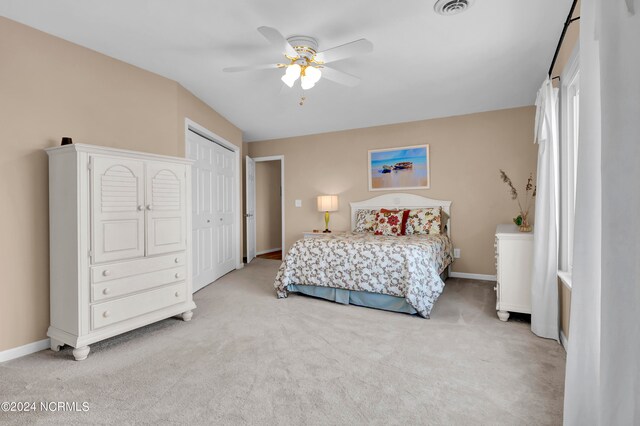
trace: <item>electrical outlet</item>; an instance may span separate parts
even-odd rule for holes
[[[296,200],[295,201],[295,207],[302,207],[302,200],[298,199]]]
[[[460,258],[461,256],[461,250],[458,248],[454,248],[454,258]]]

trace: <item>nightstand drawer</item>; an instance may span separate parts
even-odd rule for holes
[[[303,232],[303,238],[319,238],[329,236],[342,235],[346,234],[346,231],[333,231],[330,233],[325,233],[321,231],[319,232],[307,231],[309,232]]]

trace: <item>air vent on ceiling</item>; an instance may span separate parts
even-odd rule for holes
[[[434,6],[435,11],[439,14],[447,16],[448,15],[452,15],[460,13],[466,10],[473,5],[475,0],[438,0]]]

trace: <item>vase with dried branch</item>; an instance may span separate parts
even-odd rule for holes
[[[531,232],[532,228],[528,221],[528,215],[532,202],[536,195],[536,191],[537,187],[533,184],[533,175],[531,173],[527,181],[525,188],[524,200],[521,200],[517,190],[508,176],[501,168],[500,171],[500,176],[510,189],[510,194],[512,199],[517,201],[520,215],[513,219],[514,223],[518,226],[521,232]]]

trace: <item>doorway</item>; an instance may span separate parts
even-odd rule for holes
[[[239,152],[236,147],[188,121],[186,135],[186,157],[194,161],[192,168],[192,275],[194,292],[206,286],[231,271],[237,268],[239,260],[239,204],[240,198],[238,194]]]
[[[282,260],[285,242],[284,235],[284,156],[271,156],[269,157],[247,158],[247,213],[246,217],[247,241],[247,264],[255,257],[273,260]]]

